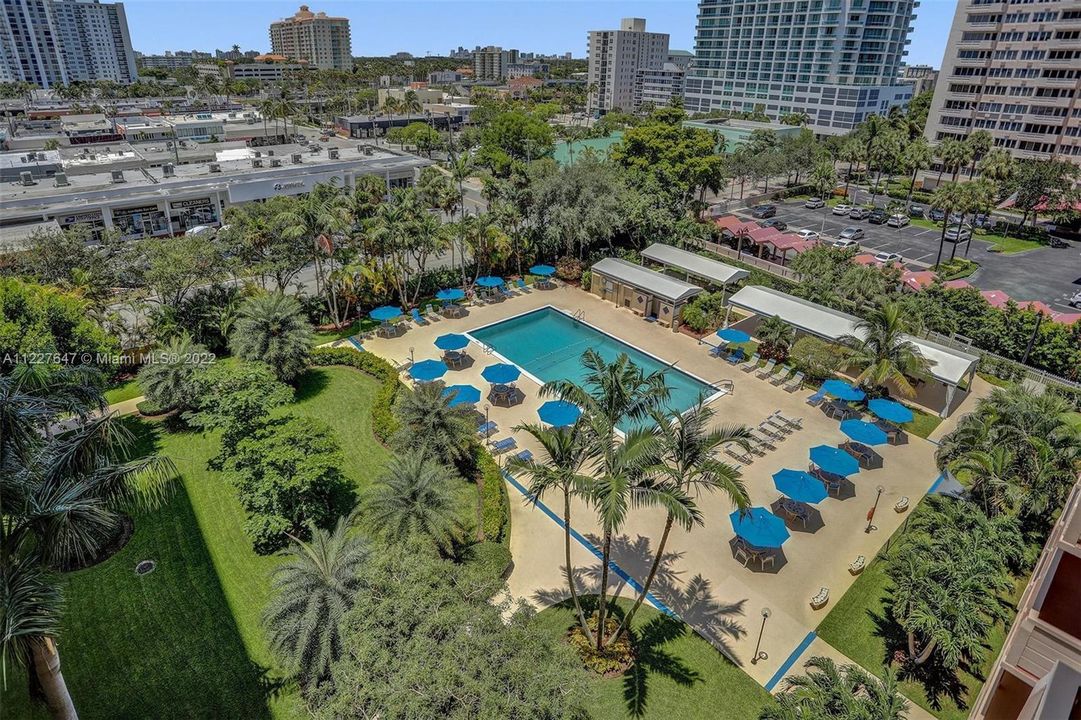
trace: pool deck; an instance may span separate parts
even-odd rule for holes
[[[810,634],[856,579],[847,569],[859,554],[870,560],[909,514],[892,510],[901,495],[910,498],[910,511],[937,479],[933,443],[914,436],[905,445],[876,447],[884,461],[882,469],[860,471],[841,498],[828,498],[817,506],[821,519],[814,518],[806,529],[796,522],[775,567],[762,572],[745,568],[735,559],[731,545],[733,534],[728,518],[733,506],[723,495],[707,495],[697,499],[707,522],[688,533],[674,529],[653,592],[661,603],[680,615],[764,686],[779,690],[778,674],[797,670],[817,642]],[[419,360],[441,356],[433,343],[438,334],[462,332],[550,304],[569,313],[581,311],[588,323],[666,361],[679,361],[679,367],[709,382],[732,381],[735,391],[712,401],[718,423],[756,425],[776,410],[803,419],[803,427],[778,443],[776,449],[743,468],[743,478],[754,505],[772,506],[780,496],[770,476],[782,468],[806,469],[809,447],[844,441],[836,422],[805,403],[812,389],[790,393],[707,354],[709,349],[690,336],[653,324],[575,287],[537,290],[497,304],[470,308],[468,316],[411,328],[399,337],[364,340],[365,349],[392,361]],[[562,530],[555,518],[562,515],[562,498],[552,494],[541,499],[551,513],[535,508],[513,484],[508,484],[512,511],[511,549],[514,563],[507,585],[513,597],[541,607],[565,599]],[[615,544],[614,562],[631,577],[644,579],[664,521],[662,512],[652,509],[635,509]],[[518,383],[525,399],[509,408],[490,405],[489,418],[500,426],[493,439],[514,436],[519,449],[538,450],[524,433],[510,432],[517,423],[537,422],[538,385],[524,375]],[[572,502],[572,527],[582,538],[574,541],[572,556],[583,587],[595,589],[600,563],[586,544],[597,539],[599,527],[588,508],[579,499]],[[486,393],[489,386],[480,375],[482,368],[498,360],[474,344],[468,350],[475,362],[468,368],[447,373],[446,384],[471,383]],[[768,658],[751,664],[764,606],[772,610],[760,644]],[[880,484],[884,490],[873,522],[878,528],[866,534],[866,517]],[[831,591],[828,605],[816,611],[808,600],[824,585]],[[623,596],[633,595],[633,589],[617,575],[611,583]],[[976,399],[966,397],[956,412],[962,415]],[[477,407],[483,414],[486,400]]]

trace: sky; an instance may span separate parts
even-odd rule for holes
[[[444,55],[457,46],[494,45],[541,53],[573,53],[574,57],[585,57],[588,30],[617,28],[621,17],[646,17],[648,30],[670,33],[672,49],[693,50],[697,0],[664,0],[617,2],[613,0],[356,0],[348,2],[305,0],[314,11],[351,19],[352,49],[355,56],[384,56],[403,50],[417,56]],[[294,14],[302,1],[284,2],[276,0],[124,0],[134,49],[148,54],[172,50],[202,50],[227,49],[236,43],[244,50],[269,51],[268,27],[273,20]],[[909,64],[940,64],[957,0],[921,0],[906,60]]]

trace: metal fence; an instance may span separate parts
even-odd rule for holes
[[[966,351],[999,364],[1011,367],[1017,376],[1021,376],[1026,384],[1036,384],[1044,387],[1058,386],[1073,392],[1081,392],[1081,383],[1064,378],[1049,372],[1030,367],[1019,362],[980,348],[969,339],[962,336],[948,336],[929,330],[923,334],[928,339],[951,348]]]

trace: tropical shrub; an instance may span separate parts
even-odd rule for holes
[[[484,541],[509,544],[510,536],[510,511],[505,482],[500,469],[491,454],[478,444],[474,451],[474,459],[481,488],[481,527]]]
[[[467,405],[451,406],[451,399],[443,395],[443,385],[439,383],[424,383],[412,389],[405,389],[397,394],[393,409],[399,428],[393,439],[395,446],[403,452],[427,453],[442,463],[460,466],[470,457],[475,440],[476,423],[474,419],[475,411]]]
[[[760,341],[758,349],[759,355],[765,359],[772,359],[782,362],[787,359],[789,350],[795,337],[795,328],[782,319],[774,316],[763,320],[756,331],[756,335]]]
[[[179,408],[186,409],[194,405],[197,388],[194,378],[209,363],[209,356],[205,347],[194,343],[186,336],[173,337],[165,346],[150,353],[138,373],[138,383],[149,405],[155,408],[167,410]]]
[[[559,279],[566,281],[580,280],[583,272],[582,263],[577,259],[571,256],[566,256],[559,258],[556,264],[556,274]]]
[[[844,364],[844,348],[813,336],[806,335],[797,339],[790,349],[789,360],[798,370],[803,372],[807,380],[811,382],[818,382],[832,377]]]
[[[725,307],[723,293],[716,292],[714,293],[704,292],[695,297],[692,301],[683,306],[681,313],[682,322],[696,332],[703,333],[718,327],[723,320]]]
[[[508,547],[502,543],[486,541],[469,546],[463,554],[464,566],[468,572],[476,573],[485,580],[502,579],[512,564],[512,556]]]

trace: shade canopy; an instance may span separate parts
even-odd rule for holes
[[[480,401],[481,393],[479,389],[471,385],[453,385],[443,389],[442,396],[450,398],[448,405],[454,407],[461,405],[473,405]]]
[[[745,511],[735,510],[729,516],[735,534],[756,548],[779,548],[789,537],[789,532],[783,520],[772,513],[768,509],[761,507],[754,507]]]
[[[896,424],[902,424],[910,422],[914,419],[914,414],[910,409],[901,404],[894,401],[883,398],[877,398],[871,400],[868,404],[869,410],[875,415],[885,421]]]
[[[560,400],[545,402],[539,409],[538,414],[541,420],[546,423],[558,427],[562,427],[572,425],[577,421],[581,414],[581,409],[573,403]]]
[[[772,475],[776,489],[794,501],[813,504],[824,500],[828,495],[825,485],[819,480],[807,472],[789,469],[783,469]]]
[[[435,298],[444,302],[452,302],[464,299],[466,293],[460,288],[448,288],[439,290],[435,295]]]
[[[402,309],[397,306],[381,306],[370,311],[370,317],[375,320],[382,322],[386,322],[402,315]]]
[[[859,463],[857,459],[848,453],[838,448],[826,445],[819,445],[810,449],[810,459],[813,464],[825,472],[843,477],[857,473],[859,469]]]
[[[477,279],[476,284],[485,287],[497,287],[504,284],[503,278],[494,276],[482,276]]]
[[[849,419],[841,422],[840,427],[841,431],[853,441],[866,445],[877,445],[886,443],[888,439],[885,432],[873,424],[859,419]]]
[[[751,338],[749,334],[741,330],[733,328],[727,328],[716,331],[717,336],[723,341],[731,343],[744,343],[750,341]]]
[[[698,253],[681,249],[674,246],[661,243],[653,243],[641,252],[642,257],[652,262],[659,263],[715,285],[724,286],[749,277],[749,272],[706,257]]]
[[[591,267],[593,276],[627,285],[648,294],[675,304],[680,304],[703,292],[702,288],[667,275],[619,258],[603,258]]]
[[[428,359],[413,364],[409,371],[410,377],[420,382],[429,382],[441,378],[448,370],[447,364],[439,360]]]
[[[489,365],[482,372],[482,377],[491,384],[504,384],[516,381],[520,375],[520,370],[514,365],[503,363]]]
[[[861,400],[865,397],[865,393],[861,390],[844,381],[837,379],[826,380],[821,386],[821,390],[833,397],[846,401],[857,401]]]
[[[469,343],[469,339],[465,335],[450,333],[437,337],[434,344],[439,349],[447,351],[459,350],[465,348]]]
[[[532,266],[529,270],[530,274],[541,276],[550,276],[555,274],[556,268],[553,266],[542,264]]]

